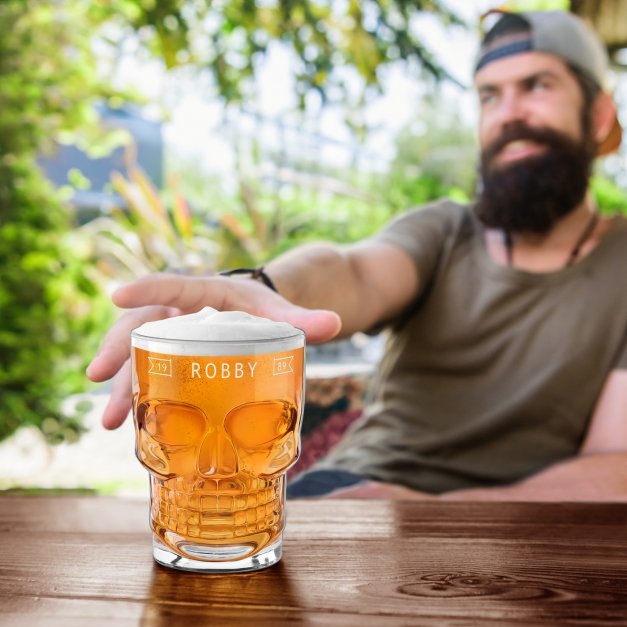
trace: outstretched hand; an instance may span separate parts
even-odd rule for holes
[[[97,354],[88,367],[87,374],[92,381],[99,382],[113,378],[111,396],[102,418],[103,427],[114,430],[123,423],[130,410],[132,398],[130,367],[130,332],[145,322],[196,312],[207,305],[221,311],[237,310],[278,321],[287,322],[303,330],[309,343],[319,343],[333,339],[339,332],[341,325],[339,316],[332,311],[307,309],[291,303],[262,284],[250,279],[235,279],[218,276],[208,277],[188,277],[170,274],[159,274],[145,277],[120,288],[113,294],[113,302],[120,308],[129,310],[119,318],[106,335]]]

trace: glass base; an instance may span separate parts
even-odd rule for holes
[[[233,573],[257,571],[274,565],[281,559],[282,551],[282,539],[263,549],[258,553],[238,560],[237,556],[250,552],[250,546],[223,546],[185,545],[181,547],[188,554],[197,555],[200,559],[194,559],[183,557],[153,537],[153,558],[159,564],[177,570],[201,573]],[[216,561],[225,559],[231,561]]]

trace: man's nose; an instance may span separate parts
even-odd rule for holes
[[[522,121],[526,121],[527,114],[527,110],[525,106],[524,100],[517,92],[508,92],[503,94],[499,102],[498,111],[498,118],[502,126],[505,126],[513,122]]]

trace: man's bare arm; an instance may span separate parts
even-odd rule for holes
[[[422,500],[435,499],[457,501],[520,501],[531,502],[538,501],[553,502],[568,501],[627,502],[627,451],[578,456],[552,466],[520,482],[503,487],[473,488],[452,491],[438,495],[431,495],[398,485],[368,481],[331,493],[330,498],[343,498],[401,500]]]
[[[627,452],[613,452],[578,456],[552,466],[518,483],[509,486],[494,488],[481,488],[453,491],[439,496],[444,500],[487,501],[549,501],[553,502],[568,501],[627,502]]]
[[[392,318],[404,310],[415,298],[418,288],[418,276],[416,268],[410,257],[400,249],[392,245],[370,240],[347,246],[314,244],[294,249],[266,266],[266,270],[277,286],[279,292],[288,300],[303,307],[326,309],[338,312],[342,322],[341,336],[347,337],[357,331],[363,331]]]
[[[606,381],[601,393],[592,417],[588,430],[580,451],[583,455],[616,451],[627,451],[627,369],[616,369],[611,372]]]

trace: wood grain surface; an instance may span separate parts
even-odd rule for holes
[[[253,574],[210,575],[174,572],[152,563],[147,502],[98,497],[34,497],[0,496],[0,623],[1,627],[127,625],[158,627],[209,625],[433,626],[508,625],[627,625],[627,504],[461,503],[315,500],[289,502],[283,561],[273,568]]]

